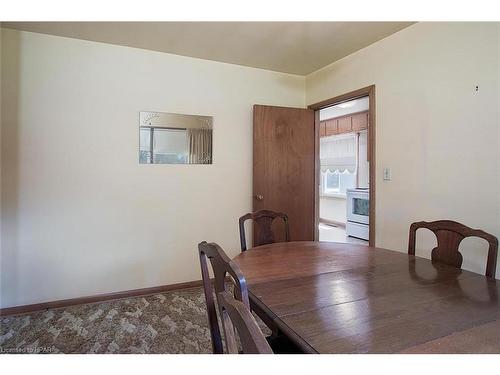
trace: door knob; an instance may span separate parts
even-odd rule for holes
[[[258,194],[256,196],[255,194],[255,199],[259,201],[262,201],[264,197],[262,196],[264,195]]]

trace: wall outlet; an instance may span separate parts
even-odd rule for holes
[[[392,178],[391,173],[391,169],[387,167],[386,166],[383,170],[383,180],[390,181]]]

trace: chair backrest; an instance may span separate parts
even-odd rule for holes
[[[221,320],[223,325],[227,351],[230,354],[239,354],[236,336],[236,332],[240,340],[243,354],[273,354],[272,350],[265,338],[250,310],[246,305],[236,299],[227,292],[217,293],[217,297],[221,313]]]
[[[210,333],[211,333],[213,353],[219,354],[223,354],[223,348],[219,325],[214,298],[214,290],[216,294],[222,292],[227,291],[227,280],[233,284],[235,296],[246,306],[249,308],[248,292],[245,279],[240,269],[226,254],[218,244],[203,242],[198,245],[203,285],[207,308]],[[214,276],[213,285],[209,273],[207,259],[210,261]]]
[[[412,223],[410,227],[409,235],[408,254],[415,255],[416,230],[420,228],[425,228],[431,230],[435,235],[437,239],[437,246],[432,250],[431,257],[432,261],[440,262],[460,268],[463,261],[463,257],[459,250],[459,246],[462,240],[467,237],[479,237],[485,239],[489,244],[487,262],[485,275],[491,278],[495,278],[498,247],[498,239],[494,236],[481,230],[470,228],[458,222],[447,220],[438,220],[440,221],[426,222],[424,221]]]
[[[254,245],[257,246],[273,243],[275,242],[275,237],[272,228],[272,223],[277,218],[283,219],[285,232],[284,236],[285,242],[290,241],[288,217],[286,214],[280,212],[276,212],[268,210],[260,210],[253,213],[249,213],[239,218],[240,241],[241,245],[241,251],[245,251],[247,250],[244,224],[246,220],[251,219],[253,220],[254,224],[258,226],[257,230],[255,231]]]

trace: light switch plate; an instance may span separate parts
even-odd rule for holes
[[[392,177],[391,174],[391,169],[387,167],[386,166],[383,170],[383,179],[387,181],[390,181]]]

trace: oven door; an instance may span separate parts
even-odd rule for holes
[[[347,220],[352,222],[364,224],[369,224],[369,194],[365,193],[352,192],[348,195],[347,204]]]

